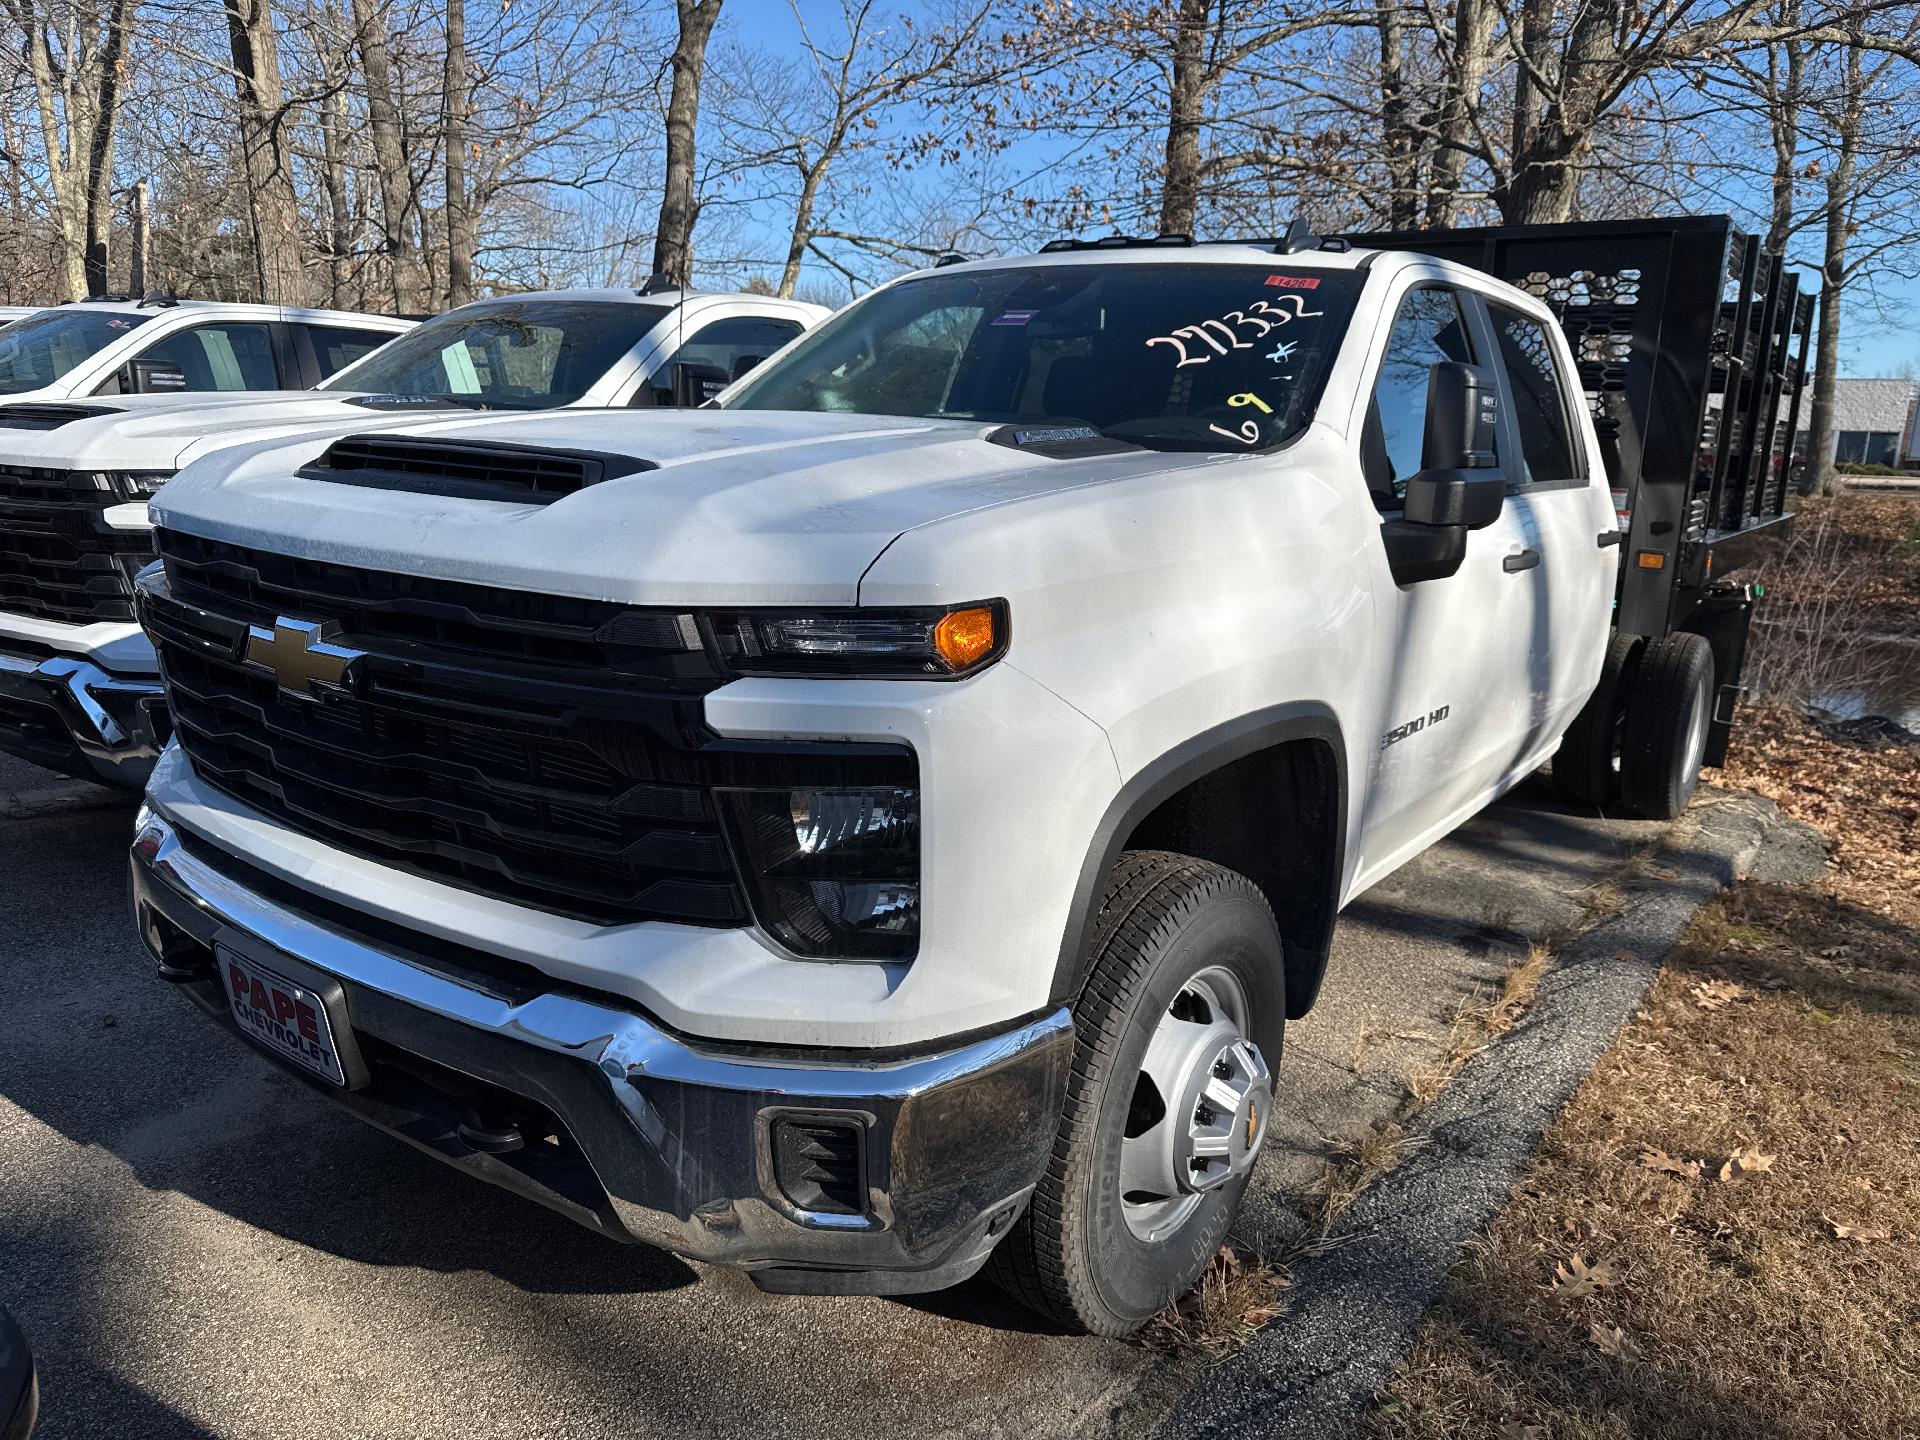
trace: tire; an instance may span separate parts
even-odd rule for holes
[[[1646,642],[1629,695],[1622,733],[1620,777],[1623,800],[1636,815],[1657,820],[1673,819],[1686,809],[1697,785],[1711,723],[1715,690],[1714,662],[1710,645],[1701,635],[1679,633]]]
[[[1075,1007],[1076,1041],[1063,1118],[1051,1157],[1027,1210],[993,1255],[991,1273],[1016,1299],[1071,1330],[1118,1337],[1134,1331],[1195,1283],[1226,1237],[1270,1121],[1272,1069],[1278,1062],[1285,1029],[1284,952],[1271,910],[1251,880],[1222,867],[1166,852],[1123,853],[1110,878],[1094,925],[1091,972]],[[1159,1187],[1122,1193],[1122,1173],[1140,1181],[1161,1155],[1172,1156],[1157,1172],[1168,1179],[1185,1173],[1195,1190],[1162,1196]],[[1185,1148],[1198,1126],[1209,1138],[1192,1146],[1229,1147],[1224,1158],[1204,1159]],[[1239,1093],[1232,1116],[1224,1116],[1226,1090]],[[1252,1054],[1233,1049],[1232,1032]]]
[[[1573,805],[1610,806],[1619,799],[1618,760],[1625,709],[1643,648],[1642,638],[1614,632],[1610,640],[1598,684],[1561,741],[1552,763],[1552,784],[1560,797]]]

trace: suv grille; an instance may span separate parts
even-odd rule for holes
[[[391,574],[288,557],[161,530],[164,573],[142,580],[142,616],[161,658],[177,735],[198,776],[241,801],[350,852],[499,898],[603,924],[653,919],[722,926],[747,924],[750,913],[711,791],[715,785],[913,783],[911,753],[885,746],[795,747],[721,740],[704,727],[701,698],[721,683],[691,615]],[[282,618],[322,626],[326,644],[359,653],[345,682],[296,696],[245,656],[249,627],[287,634]]]
[[[0,609],[48,620],[75,623],[133,619],[131,576],[150,556],[150,536],[144,531],[116,530],[108,525],[103,512],[123,498],[92,473],[15,465],[0,465]]]

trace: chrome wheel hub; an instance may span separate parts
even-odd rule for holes
[[[1272,1104],[1272,1076],[1257,1046],[1246,1036],[1248,1006],[1238,979],[1224,969],[1209,969],[1194,977],[1159,1020],[1137,1078],[1122,1143],[1119,1181],[1123,1212],[1130,1230],[1143,1241],[1159,1241],[1178,1230],[1207,1193],[1250,1170],[1266,1135]]]

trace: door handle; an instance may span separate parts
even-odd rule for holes
[[[1506,555],[1503,560],[1503,570],[1508,573],[1515,573],[1532,569],[1539,566],[1541,558],[1538,551],[1531,549],[1525,549]]]
[[[1609,548],[1621,545],[1624,540],[1624,533],[1616,528],[1599,534],[1597,540],[1600,548]]]

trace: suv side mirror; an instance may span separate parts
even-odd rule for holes
[[[711,400],[732,382],[727,370],[717,366],[692,362],[680,362],[673,365],[672,382],[672,403],[679,408],[695,408]]]
[[[129,362],[130,391],[135,394],[184,392],[188,388],[186,372],[179,364],[168,360],[149,358],[135,358]]]
[[[1442,361],[1430,366],[1421,470],[1408,479],[1402,518],[1382,523],[1390,565],[1396,583],[1402,586],[1456,574],[1465,557],[1467,531],[1486,527],[1498,519],[1504,505],[1505,477],[1496,457],[1499,394],[1482,369],[1457,361]]]

